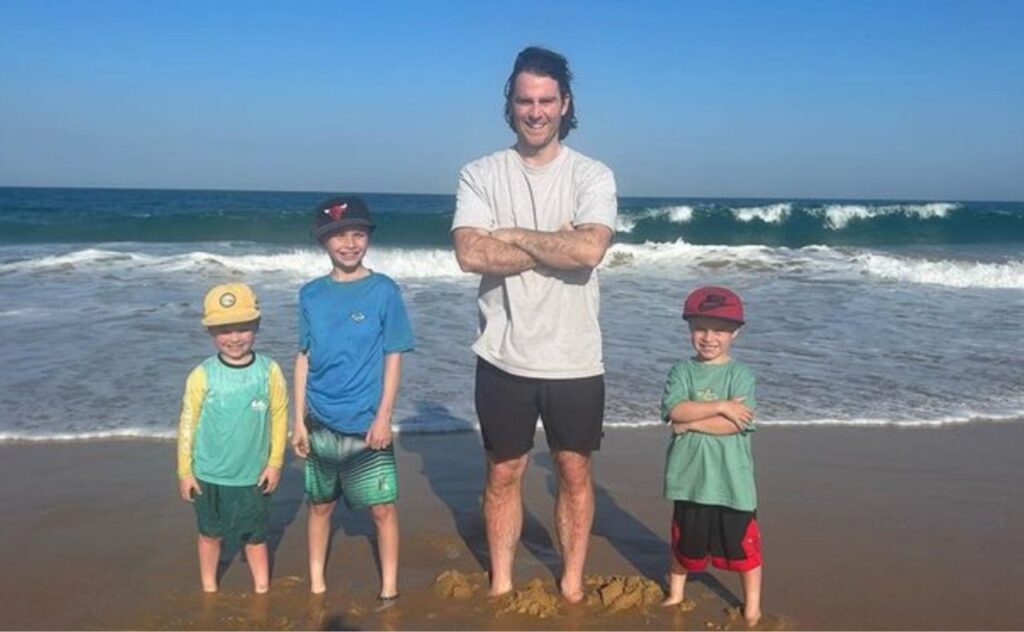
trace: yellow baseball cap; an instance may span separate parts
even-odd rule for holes
[[[240,283],[231,283],[215,286],[205,295],[202,325],[208,327],[251,322],[260,318],[261,314],[258,301],[253,291],[248,285]]]

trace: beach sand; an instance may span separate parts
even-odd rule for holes
[[[717,571],[691,577],[686,608],[662,609],[651,602],[664,579],[670,506],[660,495],[666,435],[663,429],[610,430],[596,459],[597,513],[588,566],[591,590],[586,605],[568,606],[553,596],[559,567],[552,524],[552,467],[541,436],[526,478],[526,523],[517,562],[517,597],[493,600],[484,597],[485,543],[478,505],[484,467],[478,434],[398,435],[402,524],[401,600],[380,612],[369,515],[338,510],[329,566],[327,595],[308,595],[301,461],[290,460],[273,504],[273,587],[269,596],[253,596],[247,567],[238,554],[225,562],[220,594],[205,597],[199,591],[193,510],[176,497],[173,442],[133,441],[56,444],[17,443],[0,446],[2,573],[0,577],[0,627],[7,629],[744,629],[734,613],[741,593],[736,575]],[[761,428],[755,439],[765,560],[764,629],[1020,629],[1024,623],[1024,602],[1017,596],[1024,581],[1024,541],[1015,529],[1024,522],[1024,462],[1017,453],[1024,444],[1024,423],[1002,423],[928,429]]]

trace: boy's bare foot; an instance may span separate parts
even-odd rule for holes
[[[761,619],[762,615],[760,611],[749,613],[744,611],[743,615],[746,625],[751,628],[757,626]]]
[[[680,604],[684,601],[684,597],[682,595],[678,596],[670,595],[659,604],[663,607],[668,607],[675,606]]]
[[[270,588],[269,585],[255,585],[254,588],[254,594],[264,594],[268,593]]]
[[[318,595],[326,592],[326,584],[324,580],[314,581],[311,580],[310,589],[312,594]]]
[[[214,593],[218,592],[218,587],[215,583],[211,585],[205,584],[201,587],[204,593]]]

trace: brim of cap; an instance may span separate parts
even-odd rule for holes
[[[203,326],[208,327],[232,324],[240,324],[252,322],[261,318],[261,311],[254,309],[241,310],[223,314],[215,314],[200,320]]]
[[[372,230],[375,228],[375,224],[370,221],[362,219],[346,219],[317,227],[314,231],[314,237],[317,241],[329,234],[353,227],[361,227],[368,228]]]
[[[741,319],[737,319],[718,315],[710,314],[692,314],[688,315],[684,314],[682,318],[687,321],[692,318],[703,317],[714,318],[725,321],[741,325],[745,324],[745,321]]]

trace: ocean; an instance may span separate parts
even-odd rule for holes
[[[685,294],[699,284],[721,284],[735,289],[745,300],[748,322],[734,346],[734,356],[750,365],[758,376],[759,424],[934,427],[949,424],[1024,421],[1024,378],[1020,313],[1024,312],[1024,202],[621,198],[618,234],[600,269],[607,390],[606,425],[627,428],[659,425],[659,398],[669,366],[690,353],[680,312]],[[214,283],[249,282],[259,294],[265,315],[256,348],[278,360],[289,379],[296,346],[297,291],[304,282],[329,271],[329,261],[310,239],[311,207],[332,192],[279,192],[10,188],[0,188],[0,441],[59,441],[130,437],[174,437],[185,375],[214,349],[199,322],[203,295]],[[395,421],[400,432],[434,433],[474,429],[473,388],[476,276],[460,272],[448,239],[454,195],[365,194],[379,225],[367,260],[370,267],[395,279],[401,285],[417,338],[417,350],[406,357]]]

